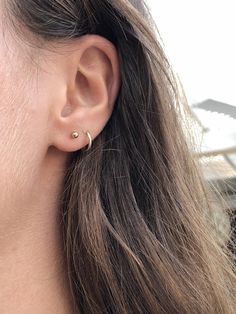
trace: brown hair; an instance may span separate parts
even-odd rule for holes
[[[180,87],[158,37],[158,32],[145,2],[140,0],[8,0],[7,5],[13,22],[17,21],[24,24],[36,36],[46,42],[72,39],[87,34],[97,34],[107,38],[116,46],[119,58],[122,80],[121,86],[112,115],[104,129],[94,141],[91,151],[77,151],[71,154],[66,171],[63,189],[60,199],[61,227],[68,275],[76,313],[199,313],[224,314],[235,313],[236,304],[235,295],[236,278],[231,255],[227,249],[227,245],[219,244],[205,213],[212,210],[212,205],[209,199],[209,188],[203,177],[182,125],[187,112],[187,100],[181,96]]]

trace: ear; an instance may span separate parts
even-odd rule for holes
[[[115,46],[110,41],[99,35],[85,35],[77,39],[72,39],[69,43],[69,49],[64,53],[58,53],[54,61],[57,70],[56,85],[56,100],[54,97],[50,107],[50,129],[49,144],[64,152],[72,152],[81,149],[89,144],[89,137],[84,133],[88,130],[93,140],[98,136],[110,118],[119,89],[120,85],[120,72],[117,52]],[[79,134],[78,138],[73,139],[72,134],[76,130]]]

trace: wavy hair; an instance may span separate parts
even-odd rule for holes
[[[226,244],[218,243],[206,212],[214,210],[210,198],[210,189],[200,169],[198,160],[190,147],[190,141],[186,134],[183,121],[190,116],[186,99],[162,45],[159,33],[145,1],[135,0],[7,0],[6,5],[15,29],[20,34],[22,24],[36,37],[46,43],[72,40],[86,34],[95,34],[105,37],[115,45],[119,58],[122,82],[112,115],[103,130],[96,138],[90,151],[78,151],[71,153],[65,173],[64,182],[59,205],[60,221],[66,266],[75,313],[115,313],[119,314],[138,313],[177,313],[226,314],[235,313],[236,303],[235,297],[236,277],[231,255]]]

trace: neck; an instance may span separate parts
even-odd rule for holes
[[[57,166],[54,160],[50,157],[44,165],[43,169],[40,169],[40,174],[35,182],[35,191],[31,194],[32,198],[28,203],[13,209],[9,209],[5,208],[4,218],[0,224],[0,313],[6,313],[10,314],[17,313],[57,313],[59,314],[72,313],[68,281],[66,275],[65,263],[62,253],[62,244],[60,236],[57,200],[61,185],[61,175],[58,171],[54,171],[54,175],[46,170]],[[11,217],[6,217],[8,212]],[[15,213],[15,220],[12,214]]]

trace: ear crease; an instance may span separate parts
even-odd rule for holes
[[[93,96],[91,92],[90,94],[90,90],[89,81],[86,77],[82,72],[78,71],[77,74],[76,81],[76,85],[79,92],[80,97],[86,102],[84,103],[92,103],[93,101]]]
[[[81,66],[86,68],[87,69],[95,70],[97,65],[98,65],[98,61],[103,60],[101,59],[107,58],[104,52],[100,49],[94,46],[90,47],[88,47],[83,53],[83,54],[80,59],[80,64]]]

